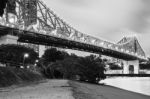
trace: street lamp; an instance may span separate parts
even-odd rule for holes
[[[27,53],[26,52],[23,56],[23,68],[24,66],[25,59],[29,57],[29,54]]]
[[[40,61],[38,59],[34,61],[37,63]]]
[[[40,61],[37,59],[36,58],[34,66],[37,66],[37,63]]]

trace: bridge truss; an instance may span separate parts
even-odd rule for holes
[[[15,10],[13,13],[6,8],[3,17],[0,17],[0,25],[1,35],[5,35],[7,33],[18,36],[19,37],[19,41],[24,42],[32,43],[36,44],[56,46],[74,49],[88,51],[88,52],[101,53],[105,55],[111,56],[127,60],[131,60],[137,59],[142,60],[146,60],[146,58],[144,52],[140,46],[140,50],[135,50],[135,46],[137,48],[135,44],[136,43],[132,44],[132,46],[134,50],[131,50],[130,47],[126,47],[127,43],[131,43],[131,40],[133,43],[133,39],[127,40],[126,43],[120,43],[116,44],[96,38],[92,36],[82,33],[79,31],[75,29],[65,22],[60,18],[40,0],[12,0],[16,6],[15,5]],[[135,38],[134,41],[138,41]],[[139,46],[138,42],[136,44]]]

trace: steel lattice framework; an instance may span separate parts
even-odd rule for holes
[[[6,11],[2,18],[0,18],[0,25],[3,26],[9,27],[13,29],[17,29],[19,32],[24,34],[30,31],[30,32],[35,33],[39,35],[45,35],[50,37],[54,37],[54,38],[66,40],[66,43],[71,42],[77,42],[79,46],[81,44],[89,46],[93,46],[93,50],[97,51],[96,48],[102,48],[101,51],[102,53],[103,51],[105,55],[108,55],[104,50],[111,51],[109,54],[114,53],[120,53],[115,57],[117,57],[121,54],[127,55],[125,56],[127,57],[134,57],[133,59],[137,58],[140,59],[146,59],[144,52],[138,43],[131,44],[132,47],[137,47],[141,49],[137,51],[136,51],[129,47],[130,46],[126,47],[126,45],[134,41],[137,42],[137,39],[130,38],[132,39],[126,41],[126,43],[124,39],[117,44],[112,43],[107,41],[102,40],[86,34],[80,32],[69,25],[60,18],[41,1],[39,0],[16,0],[16,13],[14,14],[10,14]],[[110,56],[114,55],[112,54],[113,55],[109,55]]]

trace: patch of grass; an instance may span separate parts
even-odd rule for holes
[[[0,67],[0,87],[5,87],[15,84],[17,84],[25,82],[30,82],[39,81],[43,79],[42,75],[39,74],[28,70],[18,68],[4,67]]]
[[[91,94],[85,92],[84,88],[80,85],[80,82],[73,81],[69,81],[69,83],[72,88],[73,93],[73,97],[76,99],[93,99],[93,96],[92,98]]]

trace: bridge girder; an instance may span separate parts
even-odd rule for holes
[[[83,49],[85,50],[92,51],[92,50],[97,53],[101,53],[106,55],[115,57],[119,58],[121,54],[127,56],[126,59],[145,59],[145,55],[141,56],[136,55],[136,53],[129,52],[128,49],[125,49],[124,44],[114,44],[110,42],[102,40],[86,34],[80,32],[69,25],[60,18],[41,1],[39,0],[16,0],[16,13],[13,17],[13,15],[9,16],[8,12],[6,11],[2,18],[0,20],[0,25],[8,27],[12,27],[8,29],[13,31],[15,35],[24,35],[26,37],[26,35],[30,35],[32,37],[27,36],[29,38],[27,39],[32,38],[33,40],[33,37],[38,35],[39,36],[44,35],[42,36],[47,36],[55,38],[60,39],[62,39],[67,42],[63,43],[65,45],[68,41],[73,42],[77,42],[72,46],[79,45],[92,46],[87,49],[85,48],[81,48],[81,50]],[[36,39],[36,41],[31,41],[31,39],[29,40],[33,43],[42,43],[46,45],[46,42],[38,42],[41,40],[40,37],[35,37]],[[60,45],[59,43],[58,45],[58,41],[54,40],[54,41],[50,43],[56,46]],[[26,25],[27,19],[30,17],[28,16],[33,16],[28,20],[31,21],[31,20],[33,21],[27,24]],[[10,21],[11,18],[17,18],[17,20],[13,22]],[[25,6],[27,2],[28,5],[30,7],[34,9],[29,9]],[[31,1],[35,1],[36,3],[32,5],[30,5]],[[0,29],[4,31],[7,28],[2,28]],[[33,13],[30,13],[33,12],[36,11],[36,12],[35,16]],[[67,47],[71,47],[71,45],[67,45]],[[57,41],[57,45],[52,43],[56,43]],[[101,48],[101,50],[97,50],[100,48]],[[32,11],[30,12],[30,10],[34,10]],[[34,32],[35,34],[35,35],[33,34]],[[21,37],[23,40],[22,36]],[[116,53],[118,54],[113,54]]]

